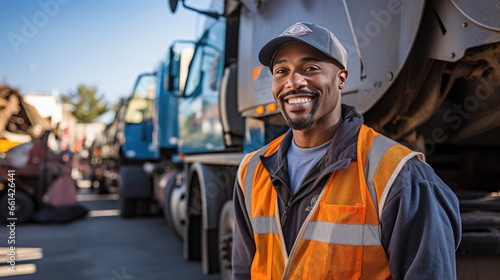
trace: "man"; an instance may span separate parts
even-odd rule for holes
[[[455,251],[461,239],[461,224],[458,201],[455,195],[423,160],[421,155],[377,133],[363,124],[363,117],[351,107],[341,104],[341,91],[344,87],[348,76],[346,51],[334,34],[315,24],[298,22],[262,47],[259,56],[260,62],[271,70],[273,77],[272,93],[291,130],[261,149],[247,155],[240,164],[234,197],[236,223],[233,244],[233,279],[456,279]]]

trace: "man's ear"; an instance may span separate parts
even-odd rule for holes
[[[346,82],[348,75],[348,70],[344,69],[343,69],[338,72],[339,83],[339,89],[343,89],[346,83]]]

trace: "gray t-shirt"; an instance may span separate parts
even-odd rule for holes
[[[319,146],[310,148],[304,148],[298,147],[292,138],[291,144],[287,152],[287,159],[289,179],[290,189],[292,195],[296,193],[304,179],[310,171],[320,160],[326,153],[327,149],[331,142],[331,140]]]

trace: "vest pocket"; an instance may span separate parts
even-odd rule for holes
[[[320,203],[316,219],[314,220],[328,222],[340,224],[365,224],[366,210],[366,206],[361,204],[357,205],[337,205],[324,203]]]

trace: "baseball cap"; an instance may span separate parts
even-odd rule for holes
[[[264,65],[272,69],[272,63],[277,50],[285,44],[292,42],[301,42],[305,43],[329,57],[337,61],[345,69],[347,65],[347,55],[346,50],[334,34],[326,28],[312,23],[302,22],[297,22],[289,27],[277,37],[271,40],[265,45],[262,48],[259,53],[259,61]]]

